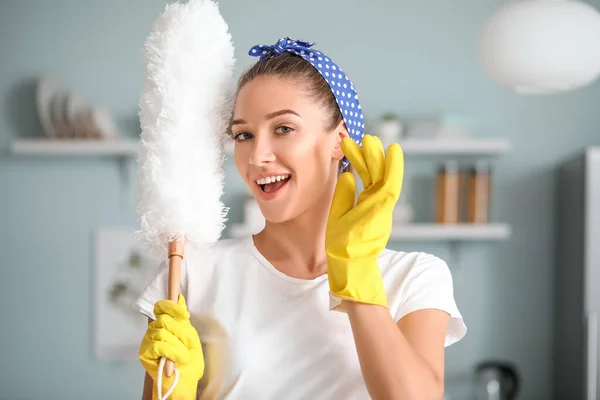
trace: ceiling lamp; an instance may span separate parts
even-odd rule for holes
[[[521,94],[546,94],[567,91],[582,87],[594,81],[600,74],[600,14],[590,5],[578,1],[564,0],[518,0],[499,9],[486,21],[479,44],[479,54],[484,69],[491,78]]]

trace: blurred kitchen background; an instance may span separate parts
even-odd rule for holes
[[[560,212],[559,170],[570,160],[579,160],[589,146],[600,145],[600,83],[595,82],[572,91],[543,95],[521,95],[486,76],[476,50],[485,20],[507,2],[499,0],[413,1],[259,1],[221,0],[220,7],[236,45],[237,75],[254,61],[246,52],[255,43],[271,44],[284,35],[313,41],[347,71],[359,93],[369,132],[405,144],[406,178],[390,249],[429,251],[448,261],[454,277],[456,298],[469,330],[465,339],[447,349],[447,399],[470,400],[474,382],[493,379],[499,364],[507,364],[518,376],[518,394],[501,398],[570,400],[584,398],[585,384],[595,390],[594,382],[595,358],[583,354],[594,349],[594,323],[585,322],[584,301],[594,293],[589,280],[582,284],[583,249],[595,240],[582,235],[583,222],[591,219],[593,201],[583,210],[581,178],[597,181],[571,167],[566,186],[573,194]],[[136,228],[138,101],[143,83],[142,47],[153,22],[167,2],[156,0],[98,1],[54,0],[1,0],[0,5],[0,295],[0,399],[136,399],[141,397],[143,370],[135,355],[145,322],[129,314],[129,303],[157,266],[148,264],[129,233]],[[260,228],[261,220],[233,164],[228,159],[225,203],[230,209],[226,238]],[[570,372],[570,386],[552,385]],[[569,302],[558,296],[569,281]],[[572,255],[556,251],[564,241]],[[485,362],[493,365],[477,375],[476,369]],[[600,269],[598,254],[588,262]],[[586,2],[600,9],[600,0]]]

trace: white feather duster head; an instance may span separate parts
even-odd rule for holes
[[[145,82],[139,105],[142,148],[139,158],[140,174],[140,198],[137,210],[139,226],[136,236],[151,255],[164,260],[168,255],[168,242],[181,239],[186,245],[206,244],[218,240],[223,229],[227,211],[221,200],[224,185],[223,156],[222,148],[232,110],[234,91],[233,69],[235,63],[233,46],[227,25],[220,14],[217,4],[210,0],[192,0],[184,4],[180,3],[169,4],[155,22],[145,44]]]

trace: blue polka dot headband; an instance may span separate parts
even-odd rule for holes
[[[362,110],[359,102],[357,93],[351,81],[337,64],[322,52],[310,48],[316,43],[311,43],[292,39],[286,37],[279,40],[273,45],[255,45],[249,51],[249,55],[258,57],[262,60],[287,52],[300,56],[313,65],[326,81],[330,87],[340,110],[345,123],[349,131],[349,136],[353,140],[360,146],[362,145],[362,139],[364,135],[364,120]],[[342,165],[342,169],[348,167],[349,161],[344,157]]]

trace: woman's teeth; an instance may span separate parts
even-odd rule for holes
[[[271,177],[263,178],[256,180],[257,185],[264,185],[272,183],[290,178],[289,174],[285,175],[275,176]]]

